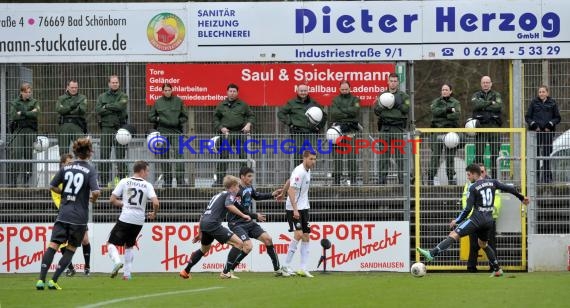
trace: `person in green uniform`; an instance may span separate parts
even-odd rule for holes
[[[28,83],[23,83],[20,88],[20,93],[19,97],[10,103],[9,113],[10,125],[11,139],[9,147],[11,159],[24,160],[31,161],[33,157],[33,144],[36,139],[38,130],[38,116],[40,112],[39,102],[32,97],[32,86]],[[10,186],[27,185],[31,177],[33,169],[33,163],[25,162],[23,163],[11,163],[8,176]]]
[[[455,128],[459,127],[459,120],[461,116],[461,109],[460,102],[452,96],[453,92],[452,86],[448,84],[443,84],[441,88],[441,96],[433,101],[431,105],[432,120],[431,125],[432,128]],[[433,183],[433,179],[436,175],[438,170],[443,147],[445,147],[446,172],[449,185],[456,185],[456,180],[454,180],[455,170],[454,158],[456,154],[457,148],[446,148],[442,141],[445,134],[432,134],[430,139],[431,155],[430,166],[428,174],[428,183]]]
[[[399,89],[399,76],[395,73],[391,73],[389,76],[388,90],[380,94],[373,110],[378,117],[378,128],[380,135],[380,139],[386,141],[388,145],[394,140],[402,140],[404,132],[407,126],[408,116],[410,105],[410,100],[409,95]],[[379,156],[379,177],[378,184],[383,185],[387,184],[387,177],[390,166],[390,156],[386,153]],[[404,160],[403,154],[396,148],[393,154],[397,164],[398,183],[403,184]],[[393,107],[389,109],[384,107],[379,101],[380,95],[387,92],[392,93],[395,99]]]
[[[302,152],[305,150],[309,150],[313,152],[317,152],[317,141],[319,134],[326,124],[327,115],[321,105],[310,97],[308,85],[304,84],[297,85],[296,97],[288,101],[285,106],[278,111],[278,120],[289,128],[291,139],[295,141],[296,150],[294,154],[294,165],[296,166],[302,158]],[[323,116],[322,121],[317,124],[314,124],[309,121],[305,113],[310,107],[319,107],[323,112]],[[305,148],[303,144],[310,141],[311,149]]]
[[[87,106],[87,100],[85,96],[78,93],[78,82],[74,80],[70,80],[67,85],[66,92],[58,98],[56,105],[56,111],[59,115],[59,126],[57,130],[58,135],[59,155],[64,155],[70,151],[70,145],[77,139],[84,136],[87,132],[87,123],[85,117]]]
[[[339,87],[340,95],[333,98],[330,110],[329,119],[330,126],[339,126],[344,136],[352,137],[361,130],[359,129],[360,107],[360,99],[350,93],[350,83],[346,80],[341,82]],[[333,184],[341,184],[341,178],[343,171],[343,158],[347,158],[349,183],[355,185],[358,172],[358,168],[355,151],[350,151],[348,154],[342,155],[336,152],[337,145],[333,145],[333,151],[332,156],[334,161]],[[354,145],[354,141],[346,139],[342,142]]]
[[[229,151],[222,148],[231,146],[231,150],[239,155],[239,159],[246,159],[247,153],[242,149],[238,151],[237,147],[237,143],[243,144],[246,140],[252,129],[252,125],[255,124],[255,115],[247,103],[238,98],[239,88],[237,85],[232,83],[227,86],[227,95],[226,99],[219,103],[214,112],[214,128],[216,132],[220,134],[220,138],[221,142],[219,152],[221,161],[217,163],[216,172],[216,181],[215,185],[221,187],[223,179],[226,174],[228,166]],[[246,163],[242,163],[241,166],[247,165]]]
[[[128,96],[119,89],[120,84],[118,75],[110,75],[108,82],[109,90],[99,95],[96,105],[96,111],[99,116],[99,127],[101,131],[100,159],[105,160],[110,159],[110,154],[114,146],[115,150],[116,159],[126,159],[126,145],[121,145],[116,141],[115,136],[117,131],[122,125],[126,124],[128,119],[127,110]],[[126,163],[120,162],[117,164],[118,168],[117,179],[111,183],[112,172],[110,163],[101,163],[100,169],[101,182],[113,186],[117,184],[119,178],[127,177],[128,173]]]
[[[169,82],[162,85],[163,95],[154,103],[148,116],[149,121],[154,124],[156,129],[160,132],[161,135],[167,139],[170,146],[168,152],[158,156],[162,159],[182,159],[183,155],[179,153],[179,138],[183,133],[184,129],[184,125],[188,120],[188,112],[182,100],[172,92],[172,86]],[[170,164],[166,163],[160,163],[161,172],[164,173],[165,187],[171,186],[173,177],[172,174]],[[175,173],[174,177],[178,186],[184,186],[184,163],[175,163]]]
[[[502,126],[502,116],[503,102],[500,93],[491,89],[492,83],[490,76],[483,76],[481,79],[481,90],[479,90],[472,95],[471,101],[473,109],[473,114],[472,118],[479,120],[479,128],[498,128]],[[491,160],[491,165],[486,167],[491,169],[492,178],[497,179],[497,167],[495,166],[500,150],[500,133],[477,133],[475,139],[475,153],[474,162],[484,162],[483,156],[486,144],[489,143]]]

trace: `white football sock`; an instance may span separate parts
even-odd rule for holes
[[[292,239],[291,244],[290,242],[289,247],[285,262],[285,266],[290,267],[292,260],[297,249],[298,243],[298,241],[294,239]]]
[[[125,249],[125,256],[124,254],[125,264],[123,270],[124,271],[123,275],[126,276],[130,276],[131,274],[132,266],[134,258],[134,250],[132,247],[130,248]]]
[[[114,263],[115,264],[121,263],[119,253],[115,245],[109,243],[107,247],[108,249],[108,254],[110,258]]]
[[[301,269],[304,271],[308,270],[306,269],[309,256],[309,242],[307,242],[303,241],[302,243],[301,241],[301,252],[300,250],[301,258]]]

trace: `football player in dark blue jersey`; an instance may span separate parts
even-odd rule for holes
[[[87,228],[89,208],[89,203],[95,203],[101,193],[97,181],[97,171],[88,162],[93,152],[92,144],[90,138],[80,138],[73,143],[73,150],[76,160],[60,169],[50,183],[50,190],[61,195],[61,201],[58,215],[53,228],[49,246],[43,255],[39,279],[36,283],[37,290],[44,290],[47,273],[53,261],[54,255],[61,244],[67,242],[67,247],[59,262],[52,279],[46,283],[50,290],[62,290],[57,282],[59,277],[71,261],[76,249],[81,243]]]
[[[236,234],[222,226],[222,222],[228,211],[233,213],[247,221],[251,220],[251,217],[243,213],[234,205],[235,201],[235,197],[239,191],[239,179],[234,176],[229,175],[224,177],[223,184],[225,190],[215,195],[210,201],[200,220],[200,231],[197,236],[193,239],[193,243],[200,241],[202,246],[190,255],[190,259],[186,267],[178,274],[184,279],[191,279],[190,270],[209,250],[213,241],[216,240],[222,244],[226,243],[239,249],[239,254],[227,261],[232,265],[241,253],[250,253],[243,246],[243,242]],[[220,278],[225,279],[233,278],[230,274],[221,272]]]
[[[278,189],[270,193],[263,193],[257,192],[253,186],[254,172],[252,168],[246,166],[240,169],[240,189],[237,195],[235,204],[238,209],[245,214],[250,216],[252,219],[247,221],[236,215],[230,212],[227,213],[227,219],[230,230],[240,237],[244,243],[244,251],[249,251],[253,248],[251,238],[254,238],[264,243],[266,247],[268,255],[271,259],[276,276],[282,276],[286,277],[290,275],[281,269],[279,260],[274,248],[271,236],[256,222],[252,220],[255,219],[264,223],[266,216],[259,212],[253,212],[253,201],[267,200],[275,198],[282,193],[282,189]],[[231,278],[238,278],[232,272],[237,266],[248,254],[242,253],[238,259],[237,258],[230,269],[228,262],[224,268],[224,273],[230,272]],[[228,260],[231,260],[236,255],[240,254],[240,250],[233,246],[228,255]]]
[[[481,174],[481,170],[478,164],[472,164],[466,167],[468,181],[473,183],[469,189],[467,201],[467,205],[459,215],[449,223],[449,227],[455,229],[449,233],[448,237],[442,241],[431,250],[426,250],[419,247],[416,250],[429,262],[448,248],[462,237],[473,233],[477,234],[479,246],[484,250],[492,266],[493,270],[492,277],[499,277],[503,275],[503,272],[499,265],[495,254],[492,248],[488,244],[488,240],[489,232],[493,224],[494,220],[492,215],[496,190],[507,192],[515,196],[525,205],[529,205],[529,199],[517,192],[515,188],[504,184],[494,179],[484,178],[480,178]],[[468,215],[473,209],[473,213],[468,218]]]

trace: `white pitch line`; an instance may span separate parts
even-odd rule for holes
[[[218,289],[222,289],[224,287],[209,287],[211,288],[196,289],[177,291],[166,292],[160,293],[150,294],[139,296],[128,297],[111,300],[92,304],[84,306],[79,306],[82,308],[89,308],[100,307],[121,302],[144,299],[147,298],[165,296],[170,295],[174,295],[186,293],[199,292],[214,290]]]

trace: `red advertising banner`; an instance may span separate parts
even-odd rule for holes
[[[164,83],[170,83],[173,87],[174,93],[182,99],[187,106],[215,106],[226,97],[226,89],[228,84],[233,83],[238,85],[240,98],[251,106],[283,106],[289,100],[295,97],[297,85],[305,83],[309,86],[310,96],[321,104],[326,106],[330,105],[333,98],[339,94],[338,88],[341,80],[348,80],[351,85],[352,93],[360,97],[362,102],[361,106],[372,106],[379,92],[386,91],[389,73],[395,72],[395,63],[369,64],[245,64],[147,64],[146,71],[146,100],[148,105],[152,105],[162,94],[161,90]]]

